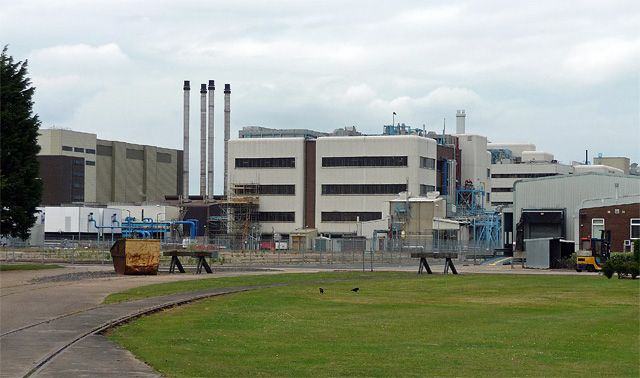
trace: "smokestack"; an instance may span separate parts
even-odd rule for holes
[[[213,201],[214,195],[214,124],[214,98],[215,84],[214,80],[209,80],[208,85],[208,156],[208,198]]]
[[[588,155],[588,150],[585,150],[585,165],[588,165],[589,164]]]
[[[230,138],[230,99],[231,89],[230,84],[225,84],[224,95],[224,192],[225,196],[228,196],[228,142]]]
[[[206,112],[207,106],[207,101],[206,97],[207,93],[207,84],[201,84],[201,88],[200,92],[201,96],[200,101],[200,196],[206,196],[206,144],[207,140],[206,131],[206,126],[207,116]]]
[[[465,121],[466,115],[465,110],[457,110],[456,119],[456,134],[465,134]]]
[[[183,90],[184,88],[184,103],[183,134],[183,198],[188,200],[189,192],[189,115],[190,109],[189,105],[190,87],[190,81],[185,80]]]

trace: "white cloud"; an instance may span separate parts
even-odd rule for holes
[[[564,62],[564,67],[565,73],[575,80],[578,80],[590,83],[599,83],[614,78],[624,76],[631,72],[637,74],[640,70],[640,38],[631,40],[618,38],[605,38],[584,42],[574,47],[568,52]]]

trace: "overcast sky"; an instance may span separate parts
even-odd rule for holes
[[[379,133],[397,111],[396,122],[441,131],[445,117],[448,131],[454,131],[456,109],[467,110],[467,133],[486,135],[492,142],[527,142],[565,162],[584,160],[585,148],[593,155],[624,156],[640,162],[640,2],[636,1],[384,1],[206,1],[186,0],[122,1],[48,0],[16,1],[0,0],[0,43],[9,45],[9,53],[19,60],[28,59],[33,83],[36,87],[35,109],[46,128],[53,126],[94,133],[103,138],[182,149],[182,81],[192,81],[191,108],[191,188],[197,189],[199,166],[199,84],[216,79],[216,193],[222,188],[223,83],[231,83],[232,137],[236,138],[241,127],[251,125],[279,128],[307,128],[325,131],[353,125],[365,133]]]

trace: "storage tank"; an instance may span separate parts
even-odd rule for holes
[[[523,151],[521,157],[521,162],[550,162],[554,160],[554,156],[553,154],[541,151]]]

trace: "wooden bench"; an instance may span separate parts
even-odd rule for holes
[[[458,274],[456,269],[451,259],[458,257],[458,253],[448,253],[426,252],[418,252],[414,253],[411,253],[411,258],[420,258],[418,274],[422,274],[425,269],[428,274],[433,274],[431,269],[426,259],[429,258],[445,258],[444,274],[448,274],[449,270],[454,274]]]
[[[206,260],[208,258],[217,257],[217,252],[211,251],[201,251],[171,250],[163,252],[163,256],[171,256],[171,261],[169,271],[169,273],[174,273],[176,266],[180,273],[186,273],[178,257],[190,257],[197,258],[196,274],[201,274],[203,266],[207,273],[211,274],[212,270]]]

